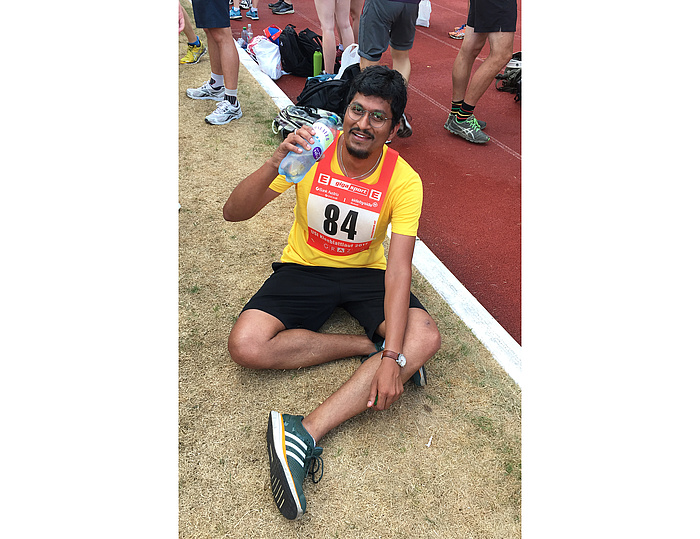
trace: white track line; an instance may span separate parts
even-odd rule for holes
[[[412,263],[488,350],[495,359],[519,387],[521,383],[521,347],[502,327],[465,287],[461,284],[421,240],[417,239]],[[280,89],[269,76],[262,72],[258,64],[236,44],[242,64],[257,81],[273,100],[277,107],[281,109],[293,103]],[[499,145],[512,152],[509,148]]]

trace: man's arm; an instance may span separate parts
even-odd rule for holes
[[[408,319],[408,313],[410,298],[410,289],[412,273],[412,259],[415,243],[415,237],[392,233],[389,250],[385,280],[385,299],[384,303],[385,319],[385,349],[401,353],[403,349],[404,337]],[[394,359],[386,357],[382,361],[372,381],[368,403],[368,407],[374,405],[376,398],[376,408],[381,410],[386,409],[399,398],[403,391],[403,385],[400,375],[400,368]]]
[[[296,145],[302,143],[307,150],[311,148],[309,141],[312,137],[312,129],[307,126],[303,126],[285,138],[272,155],[262,166],[239,183],[234,189],[223,207],[223,215],[225,220],[234,222],[247,220],[255,215],[266,205],[280,194],[268,187],[278,174],[278,168],[283,158],[291,151],[298,153],[303,152]]]

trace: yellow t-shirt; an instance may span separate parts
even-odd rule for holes
[[[297,184],[287,182],[284,176],[278,175],[269,186],[272,190],[281,193],[294,186],[296,190],[296,204],[294,210],[295,219],[288,237],[288,243],[281,256],[281,262],[295,263],[303,265],[334,267],[374,268],[385,269],[386,265],[383,245],[389,222],[392,227],[392,232],[410,236],[416,236],[422,207],[423,193],[420,176],[399,156],[390,180],[371,243],[368,249],[354,254],[343,256],[328,254],[307,244],[308,234],[307,206],[318,163],[314,164],[305,177]],[[359,183],[370,186],[377,184],[386,158],[388,147],[384,146],[382,158],[379,165],[373,174]],[[337,153],[332,151],[331,172],[343,178],[337,159]],[[323,159],[329,158],[328,153]]]

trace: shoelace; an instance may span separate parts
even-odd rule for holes
[[[309,457],[310,461],[310,465],[307,475],[311,474],[312,482],[315,484],[319,482],[323,477],[324,465],[322,457],[313,454]],[[316,478],[319,468],[320,468],[321,472],[320,477]]]
[[[474,129],[481,130],[480,126],[477,120],[474,115],[472,115],[467,119],[467,123],[469,123]]]

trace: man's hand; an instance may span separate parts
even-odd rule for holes
[[[367,408],[373,407],[379,410],[383,410],[387,409],[399,398],[403,391],[403,385],[400,376],[400,368],[396,361],[391,358],[386,357],[381,360],[381,364],[376,372],[372,381]]]
[[[287,136],[280,144],[273,154],[268,160],[268,164],[277,169],[284,158],[289,152],[302,153],[301,149],[296,146],[299,144],[307,150],[311,149],[311,143],[315,132],[310,126],[304,125]]]

